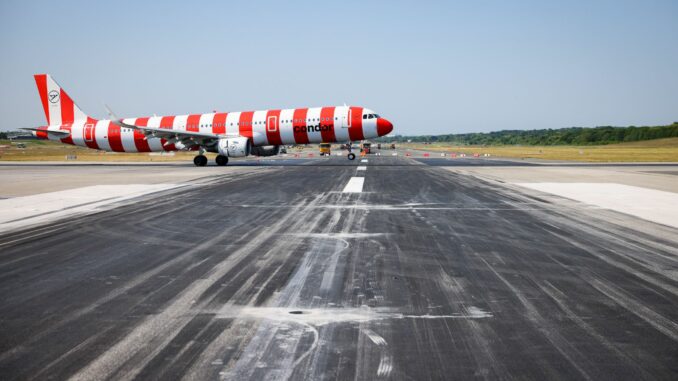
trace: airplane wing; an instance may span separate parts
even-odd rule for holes
[[[220,138],[229,137],[232,135],[221,134],[217,134],[202,132],[197,132],[160,128],[133,125],[128,119],[120,119],[115,122],[126,128],[130,128],[138,130],[144,134],[147,138],[152,137],[163,138],[168,141],[164,144],[183,143],[186,147],[199,146],[212,146],[216,144]]]

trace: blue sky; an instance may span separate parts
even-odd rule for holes
[[[577,126],[666,124],[678,119],[678,1],[496,1],[438,2],[414,1],[274,2],[166,2],[0,1],[0,38],[1,130],[45,124],[32,74],[50,72],[88,115],[105,117],[103,103],[109,104],[120,117],[328,105],[347,103],[371,108],[393,121],[399,134],[433,134]]]

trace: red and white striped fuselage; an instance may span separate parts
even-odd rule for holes
[[[56,126],[43,127],[36,135],[69,144],[101,150],[117,152],[145,152],[168,151],[183,149],[181,144],[166,144],[166,139],[147,136],[139,130],[125,127],[124,124],[164,129],[179,132],[191,132],[229,136],[238,136],[250,139],[253,146],[285,145],[358,141],[383,136],[391,132],[392,124],[372,111],[363,107],[332,106],[324,107],[198,114],[170,116],[160,116],[123,119],[123,123],[107,120],[97,120],[90,118]],[[56,129],[69,132],[69,136],[61,138],[47,131]]]
[[[35,79],[48,125],[36,128],[27,128],[40,138],[60,141],[64,143],[100,150],[119,152],[154,152],[184,150],[195,150],[215,152],[221,156],[240,157],[252,154],[269,155],[282,145],[357,141],[384,136],[392,131],[392,124],[369,109],[358,107],[341,106],[197,114],[172,116],[160,116],[106,120],[97,120],[86,115],[52,77],[46,74],[37,74]],[[256,149],[274,145],[274,150]]]

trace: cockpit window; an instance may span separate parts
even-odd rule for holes
[[[363,114],[363,119],[367,119],[368,117],[368,116],[366,113],[364,116]]]

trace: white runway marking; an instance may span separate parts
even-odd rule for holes
[[[678,193],[674,193],[626,185],[614,183],[518,183],[518,185],[582,202],[604,208],[624,213],[669,226],[678,227]]]
[[[357,169],[359,171],[364,171],[368,168],[365,166],[358,166]]]
[[[364,177],[352,177],[346,185],[343,190],[343,193],[361,193],[364,183]]]
[[[79,213],[87,213],[99,210],[111,204],[147,194],[177,187],[180,184],[129,184],[125,185],[101,185],[84,187],[0,200],[0,208],[3,212],[0,216],[0,231],[4,231],[39,223],[43,223]]]
[[[361,159],[361,163],[365,163],[369,161],[366,159]]]
[[[335,323],[357,323],[390,320],[421,320],[439,320],[451,319],[469,320],[493,318],[493,314],[471,305],[467,312],[460,312],[443,315],[416,315],[406,314],[390,308],[322,308],[284,307],[264,307],[242,306],[228,304],[218,310],[205,310],[205,312],[216,313],[216,318],[232,318],[263,320],[282,322],[293,322],[315,326],[322,326]],[[387,345],[386,341],[382,337],[368,336],[376,345]],[[290,314],[290,311],[299,311],[299,314]]]

